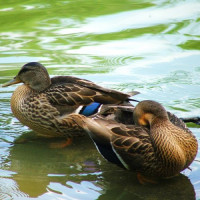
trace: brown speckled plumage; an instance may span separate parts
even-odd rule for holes
[[[23,66],[15,78],[8,83],[3,85],[4,87],[22,82],[24,84],[18,87],[14,92],[11,99],[11,104],[12,112],[21,123],[29,127],[39,135],[42,135],[46,137],[70,137],[84,134],[82,128],[80,127],[67,116],[72,113],[78,113],[82,107],[88,105],[93,102],[98,102],[104,104],[112,104],[110,103],[119,104],[128,101],[130,95],[120,92],[99,86],[90,81],[70,76],[59,76],[50,78],[46,69],[41,63],[32,62]]]
[[[78,115],[71,115],[89,134],[98,147],[112,146],[111,150],[115,153],[125,168],[136,171],[147,177],[154,178],[167,178],[175,176],[190,165],[194,159],[197,153],[198,145],[196,138],[186,126],[184,122],[169,112],[166,112],[164,108],[158,103],[154,101],[142,101],[135,107],[133,116],[134,118],[135,124],[126,124],[118,123],[115,121],[106,119],[101,116],[96,116],[88,118]],[[106,155],[102,155],[109,160],[109,153]]]

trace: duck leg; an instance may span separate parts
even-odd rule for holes
[[[51,149],[52,148],[59,149],[60,147],[60,149],[63,148],[64,148],[72,144],[72,140],[73,142],[72,138],[66,138],[68,139],[64,139],[58,142],[49,143],[51,144],[49,145]]]

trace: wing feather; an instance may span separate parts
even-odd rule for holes
[[[134,125],[126,125],[128,126],[120,125],[122,126],[115,127],[111,129],[112,133],[111,139],[111,143],[115,151],[125,163],[128,163],[130,168],[137,171],[144,170],[148,170],[152,168],[148,167],[153,163],[154,163],[156,158],[154,150],[151,139],[149,134],[149,130],[146,128]]]

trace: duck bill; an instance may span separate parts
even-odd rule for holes
[[[16,76],[15,78],[6,83],[1,86],[4,87],[5,87],[16,84],[23,82],[17,78]]]

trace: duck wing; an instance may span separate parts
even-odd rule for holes
[[[111,144],[118,157],[125,168],[138,171],[145,171],[150,169],[152,164],[153,162],[154,164],[156,159],[154,150],[151,139],[149,135],[149,130],[146,128],[140,126],[132,125],[124,125],[122,124],[119,126],[111,129],[112,133],[111,140]]]
[[[188,132],[191,132],[187,127],[183,120],[182,120],[175,115],[169,112],[167,112],[169,119],[171,122],[172,123],[176,126]]]
[[[118,123],[112,120],[107,120],[100,118],[94,118],[92,119],[84,118],[84,124],[85,122],[84,128],[89,134],[99,151],[105,159],[122,167],[129,169],[141,171],[149,170],[152,163],[155,163],[155,154],[151,139],[149,135],[149,130],[144,127],[133,125],[125,125],[121,123]]]
[[[45,92],[46,95],[51,105],[55,107],[61,112],[65,114],[66,113],[70,113],[77,109],[80,110],[84,107],[88,105],[92,103],[98,103],[96,104],[95,104],[89,108],[89,114],[87,115],[93,114],[96,112],[92,112],[96,110],[100,107],[101,104],[117,104],[121,103],[125,101],[129,101],[130,96],[131,95],[120,92],[102,87],[97,85],[90,81],[84,79],[80,79],[75,77],[69,76],[59,76],[51,79],[52,84],[51,85]],[[84,110],[86,113],[85,109],[85,107]]]
[[[65,86],[69,84],[74,85],[74,86],[79,88],[79,91],[83,90],[83,95],[89,96],[94,98],[96,102],[99,101],[100,101],[103,103],[109,101],[109,100],[105,99],[105,95],[108,99],[112,99],[112,102],[109,103],[114,103],[113,101],[118,101],[116,102],[122,101],[129,100],[130,97],[134,95],[138,94],[138,92],[134,91],[130,94],[128,94],[114,90],[102,87],[90,81],[85,79],[81,79],[76,77],[70,76],[56,76],[58,77],[53,77],[51,80],[53,85],[57,85],[64,84]],[[76,92],[77,90],[77,88],[73,90]]]

